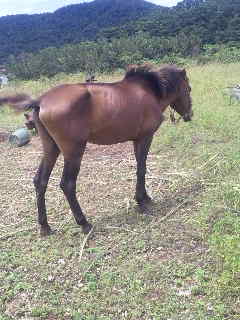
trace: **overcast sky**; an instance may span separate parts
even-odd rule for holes
[[[47,12],[52,12],[61,7],[71,4],[75,4],[83,2],[88,2],[93,0],[0,0],[0,16],[20,14],[24,13],[29,14]],[[182,0],[148,0],[148,1],[159,5],[168,6],[173,6]]]

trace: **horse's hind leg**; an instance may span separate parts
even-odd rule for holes
[[[39,167],[36,174],[34,178],[34,184],[36,192],[37,203],[38,213],[38,220],[40,227],[40,235],[45,236],[51,234],[51,229],[48,223],[47,218],[46,208],[45,201],[45,194],[47,187],[50,175],[60,152],[59,149],[53,139],[49,135],[45,129],[39,121],[37,126],[42,143],[43,149],[44,154]]]
[[[148,195],[145,186],[146,165],[146,161],[149,150],[152,142],[153,136],[154,135],[150,135],[145,137],[138,140],[134,141],[134,151],[137,163],[137,180],[135,198],[136,202],[141,205],[151,201],[151,199]]]
[[[76,196],[76,182],[78,174],[79,174],[82,157],[86,146],[86,142],[84,142],[79,145],[77,145],[72,148],[74,151],[71,156],[64,157],[64,166],[63,173],[60,185],[69,203],[71,210],[78,225],[81,225],[82,229],[85,234],[89,233],[92,228],[92,226],[86,219],[83,213]]]

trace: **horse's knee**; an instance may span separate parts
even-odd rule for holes
[[[40,175],[36,174],[33,179],[33,183],[36,191],[37,190],[39,189],[39,183],[40,181],[39,176]]]
[[[36,174],[33,180],[33,185],[34,183],[35,190],[38,194],[42,194],[45,193],[45,192],[47,188],[47,181],[43,181],[40,176],[39,174]]]
[[[73,181],[64,179],[62,179],[60,183],[60,187],[64,193],[64,194],[69,195],[73,194],[75,190],[75,185],[76,185]]]

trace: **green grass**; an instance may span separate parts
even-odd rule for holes
[[[129,145],[99,148],[90,147],[83,159],[82,169],[78,184],[78,197],[87,216],[95,227],[94,237],[84,245],[84,237],[74,223],[67,204],[58,186],[62,169],[62,158],[54,170],[47,194],[47,201],[50,224],[58,231],[55,235],[43,240],[38,235],[35,213],[35,199],[32,178],[41,157],[40,148],[36,138],[33,143],[22,148],[14,148],[5,143],[0,143],[1,178],[0,183],[1,198],[0,211],[0,320],[18,319],[79,320],[113,320],[117,319],[132,320],[207,320],[240,319],[240,261],[239,257],[240,241],[240,193],[239,171],[240,151],[239,138],[240,103],[229,104],[229,98],[224,93],[225,88],[239,82],[239,64],[212,64],[203,66],[193,66],[188,70],[193,91],[194,118],[192,122],[173,125],[168,121],[163,124],[155,138],[148,161],[147,186],[155,202],[149,209],[152,215],[148,216],[142,215],[132,200],[135,182],[135,170],[134,159]],[[10,91],[25,91],[35,95],[60,82],[82,81],[82,74],[71,77],[61,75],[54,79],[35,82],[18,83]],[[7,111],[0,111],[0,130],[12,130],[22,125],[22,118]],[[102,76],[102,80],[109,81],[117,79],[119,75],[108,77]]]

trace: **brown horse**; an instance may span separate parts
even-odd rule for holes
[[[81,226],[84,233],[88,233],[92,227],[85,217],[80,206],[76,196],[76,181],[87,142],[102,145],[109,145],[133,140],[134,149],[137,165],[137,178],[135,198],[139,205],[143,205],[151,200],[146,191],[145,186],[146,159],[154,134],[164,119],[163,113],[169,105],[182,116],[184,121],[190,121],[193,114],[190,93],[191,89],[185,70],[169,65],[155,71],[149,66],[132,66],[126,73],[122,81],[111,83],[96,83],[66,84],[52,88],[35,101],[25,94],[0,98],[0,105],[6,103],[16,110],[21,111],[28,109],[33,109],[34,122],[39,132],[43,148],[43,157],[38,170],[34,179],[36,193],[38,213],[38,219],[41,235],[47,235],[52,232],[47,220],[45,201],[45,193],[51,172],[61,151],[64,158],[64,167],[60,185],[68,201],[77,224]]]

